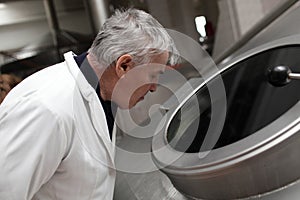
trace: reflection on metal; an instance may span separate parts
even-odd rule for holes
[[[247,32],[235,43],[226,51],[215,59],[215,62],[218,64],[222,62],[225,59],[232,54],[242,46],[248,42],[248,41],[265,28],[275,20],[286,11],[296,3],[300,0],[287,0],[289,1],[285,1],[279,5],[272,11],[268,14],[252,28]]]
[[[194,115],[194,109],[186,109],[185,103],[179,107],[169,111],[171,116],[169,125],[159,134],[155,136],[152,145],[154,159],[159,167],[167,174],[176,188],[188,196],[203,199],[231,199],[251,197],[268,193],[285,186],[299,179],[300,175],[299,169],[300,163],[298,156],[300,139],[299,135],[300,131],[300,96],[298,92],[300,88],[299,82],[292,82],[284,87],[274,87],[270,85],[265,73],[268,66],[276,66],[280,63],[293,66],[292,71],[300,71],[300,61],[297,56],[300,52],[300,45],[272,48],[265,51],[258,51],[252,56],[245,56],[237,62],[230,64],[222,69],[222,75],[224,82],[227,96],[228,110],[222,134],[213,150],[205,158],[199,159],[199,150],[203,142],[203,137],[206,133],[207,125],[210,120],[210,107],[215,106],[215,102],[208,101],[203,104],[199,103],[200,117],[191,121],[183,115]],[[206,98],[205,86],[201,86],[193,92],[199,100]],[[163,148],[167,141],[173,148]],[[179,151],[187,152],[177,159]],[[195,135],[195,122],[198,127]],[[166,160],[175,160],[171,164]],[[172,112],[177,114],[172,116]]]

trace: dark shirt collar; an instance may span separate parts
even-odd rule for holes
[[[112,138],[112,134],[114,123],[114,117],[117,110],[117,105],[110,101],[104,101],[101,96],[100,93],[100,87],[98,78],[94,71],[90,65],[86,57],[88,53],[86,52],[78,56],[74,56],[74,58],[76,62],[86,79],[89,83],[95,90],[101,103],[105,113],[110,136],[110,138]]]
[[[86,52],[78,56],[75,56],[74,58],[77,64],[84,75],[86,79],[93,88],[96,89],[99,84],[99,81],[97,76],[92,68],[89,63],[86,57],[88,53]]]

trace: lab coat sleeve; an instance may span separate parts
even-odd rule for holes
[[[0,199],[11,200],[23,200],[31,199],[41,186],[49,180],[56,170],[62,160],[65,153],[67,141],[66,136],[62,128],[62,123],[57,114],[38,101],[24,100],[12,105],[7,104],[0,108]]]

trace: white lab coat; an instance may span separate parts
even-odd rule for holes
[[[93,200],[112,199],[115,181],[114,158],[114,143],[110,140],[104,111],[95,91],[87,81],[76,64],[73,52],[65,53],[65,62],[43,69],[24,80],[10,92],[0,107],[0,200],[23,200],[28,199],[51,200]]]

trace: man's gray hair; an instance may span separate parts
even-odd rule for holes
[[[179,56],[173,40],[160,23],[149,14],[143,11],[132,8],[124,11],[117,10],[113,16],[108,19],[103,25],[95,39],[89,51],[97,60],[102,66],[108,66],[115,62],[119,57],[125,54],[130,54],[133,58],[133,62],[137,64],[144,64],[148,63],[153,55],[157,55],[167,51],[169,52],[169,64],[174,65],[178,60]]]

